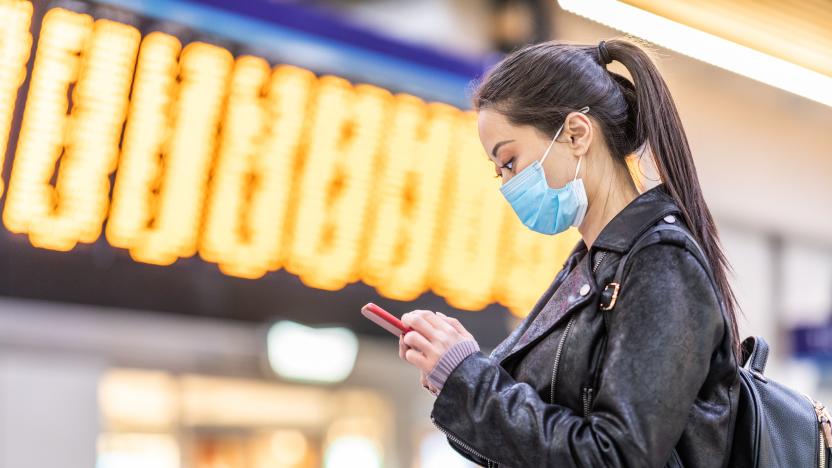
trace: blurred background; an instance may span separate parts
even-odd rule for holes
[[[398,359],[396,340],[358,314],[362,304],[373,301],[398,315],[413,309],[438,310],[460,319],[488,353],[525,316],[579,238],[574,230],[552,238],[525,230],[500,195],[476,134],[476,115],[469,109],[471,83],[506,53],[525,44],[552,39],[591,43],[625,33],[655,43],[660,67],[673,92],[693,148],[702,185],[735,272],[733,281],[743,308],[742,335],[763,334],[772,345],[768,374],[827,403],[832,403],[832,13],[829,1],[397,0],[288,1],[244,0],[0,0],[0,150],[2,169],[0,257],[0,468],[72,468],[469,467],[429,422],[433,398],[420,386],[418,372]],[[656,183],[648,170],[635,169],[642,187]]]

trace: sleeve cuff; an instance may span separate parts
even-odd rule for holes
[[[444,353],[434,367],[426,377],[431,386],[435,387],[440,392],[444,384],[450,374],[458,364],[471,354],[480,350],[478,343],[474,340],[465,340],[454,345]]]

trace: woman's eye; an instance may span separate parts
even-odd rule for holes
[[[503,177],[503,169],[506,169],[510,171],[513,171],[514,167],[514,158],[513,158],[509,160],[509,161],[502,165],[497,165],[496,168],[495,178],[499,178]]]

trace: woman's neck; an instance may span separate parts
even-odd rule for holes
[[[603,188],[597,187],[594,191],[585,217],[578,229],[589,251],[602,229],[624,208],[640,194],[630,176],[626,173],[626,180],[622,177],[616,177],[614,182]]]

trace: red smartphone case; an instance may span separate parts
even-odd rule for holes
[[[361,314],[394,335],[399,336],[408,332],[412,329],[407,327],[396,317],[374,303],[367,303],[361,310]]]

